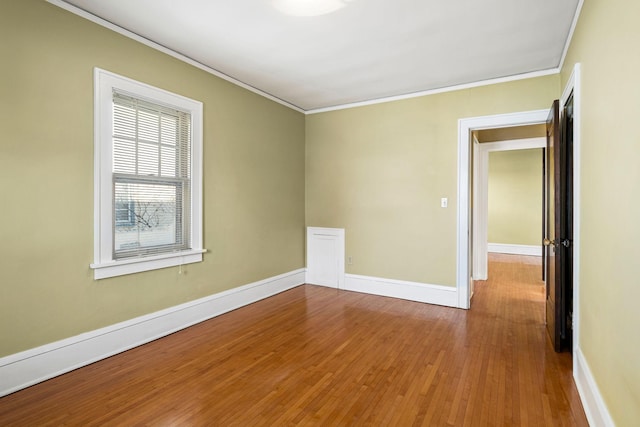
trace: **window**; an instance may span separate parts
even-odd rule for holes
[[[202,201],[201,185],[202,119],[202,103],[101,70],[95,69],[95,234],[94,277],[98,279],[194,262],[202,261],[201,211]]]
[[[135,218],[135,201],[125,201],[116,199],[115,202],[114,211],[115,223],[116,227],[132,227],[136,225]]]

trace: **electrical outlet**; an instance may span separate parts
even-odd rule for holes
[[[348,265],[352,265],[353,261],[352,263],[352,258],[350,255],[347,259],[347,263]]]

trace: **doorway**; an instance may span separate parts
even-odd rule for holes
[[[472,221],[473,215],[472,195],[473,167],[473,132],[492,129],[545,124],[549,111],[545,109],[525,112],[471,118],[459,120],[458,143],[458,189],[457,254],[457,268],[456,281],[458,293],[458,308],[470,309],[473,289],[473,258],[474,254]]]
[[[520,159],[519,166],[528,169],[527,178],[515,171],[524,181],[507,183],[509,188],[502,188],[507,192],[512,191],[512,195],[520,198],[511,203],[523,202],[531,207],[531,196],[525,199],[514,191],[523,186],[525,190],[540,190],[539,186],[541,178],[531,182],[531,161],[533,161],[534,175],[542,174],[542,150],[546,146],[545,125],[540,124],[484,130],[472,132],[473,144],[473,171],[472,175],[473,185],[472,208],[473,213],[472,222],[472,257],[473,261],[472,276],[473,280],[487,280],[488,253],[490,248],[494,251],[506,253],[528,254],[532,255],[540,253],[539,243],[540,227],[533,231],[534,238],[529,231],[525,237],[521,231],[518,236],[508,236],[516,230],[522,230],[523,226],[514,222],[522,219],[512,218],[519,206],[502,205],[502,209],[495,209],[496,198],[490,206],[489,182],[493,181],[494,185],[501,182],[496,176],[497,171],[494,164],[493,179],[490,179],[491,173],[489,159],[493,158],[495,162],[506,154]],[[542,206],[536,212],[526,211],[520,213],[526,215],[528,225],[543,220],[539,218]],[[530,155],[523,158],[521,150],[533,150],[539,152],[539,159],[529,151]],[[534,195],[533,205],[538,205],[543,198]],[[496,225],[506,221],[501,230],[496,230]],[[493,223],[493,233],[489,234],[489,223]]]
[[[469,309],[471,305],[473,262],[472,193],[472,132],[478,130],[545,123],[549,112],[547,109],[533,111],[459,119],[458,124],[458,200],[457,223],[457,262],[456,283],[459,308]],[[573,222],[573,282],[572,298],[575,302],[572,319],[573,327],[572,342],[574,366],[577,365],[576,355],[579,344],[580,309],[579,305],[580,223],[580,126],[580,104],[581,100],[580,85],[580,64],[576,64],[568,80],[560,102],[563,108],[571,95],[573,100],[573,160],[574,164],[573,197],[574,201]]]

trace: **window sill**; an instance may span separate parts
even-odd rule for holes
[[[96,263],[89,265],[94,271],[94,279],[96,280],[140,272],[193,263],[202,262],[202,254],[208,251],[205,249],[194,249],[186,251],[175,253],[152,256],[141,258],[127,259],[102,263]]]

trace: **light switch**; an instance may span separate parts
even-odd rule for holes
[[[448,199],[446,198],[441,198],[441,206],[442,208],[446,208],[448,204]]]

